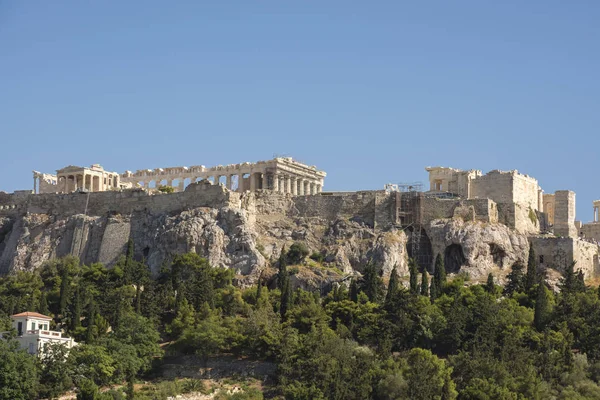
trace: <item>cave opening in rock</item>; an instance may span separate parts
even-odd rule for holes
[[[493,243],[489,245],[490,253],[492,255],[493,261],[494,264],[500,267],[503,267],[504,261],[504,259],[507,255],[503,248],[502,248],[494,243]]]
[[[420,272],[426,269],[429,273],[433,273],[433,252],[431,242],[427,234],[424,229],[414,229],[414,227],[409,229],[409,239],[406,246],[407,252],[409,258],[414,258],[417,263]]]
[[[460,272],[461,266],[465,264],[466,260],[463,250],[461,245],[457,244],[452,244],[445,249],[444,254],[444,263],[445,269],[447,273],[456,273]]]

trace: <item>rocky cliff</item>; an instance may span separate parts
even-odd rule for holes
[[[449,273],[468,272],[473,279],[484,280],[490,271],[502,278],[516,261],[526,262],[529,247],[527,237],[499,223],[483,222],[474,218],[465,219],[452,211],[453,218],[432,219],[422,226],[419,239],[413,229],[400,229],[393,221],[394,206],[390,196],[380,192],[360,192],[337,196],[293,196],[265,192],[240,194],[227,191],[217,186],[193,186],[186,194],[159,195],[133,194],[125,198],[123,207],[116,201],[109,207],[95,198],[85,201],[85,214],[76,212],[78,207],[83,209],[83,197],[76,194],[62,197],[71,207],[62,207],[63,202],[53,203],[55,199],[35,196],[11,210],[19,211],[0,217],[0,273],[38,268],[47,260],[72,254],[86,263],[98,262],[111,266],[123,255],[129,238],[133,239],[137,258],[145,260],[155,273],[177,253],[195,252],[209,259],[212,265],[234,269],[241,282],[253,282],[279,255],[282,248],[296,242],[304,242],[311,252],[323,254],[323,262],[308,260],[305,266],[299,267],[295,278],[297,283],[311,286],[342,279],[361,271],[369,261],[381,266],[386,277],[395,266],[401,276],[408,276],[408,260],[413,241],[418,239],[419,261],[431,270],[435,255],[442,253]]]

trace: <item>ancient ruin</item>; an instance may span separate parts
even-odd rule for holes
[[[134,172],[128,171],[122,174],[106,171],[97,163],[88,168],[71,166],[58,170],[56,175],[40,173],[34,170],[34,193],[68,193],[80,190],[95,192],[129,188],[138,188],[155,189],[165,185],[171,187],[177,192],[182,192],[189,184],[204,180],[216,185],[221,184],[230,190],[239,192],[265,190],[295,195],[316,194],[321,192],[324,184],[325,172],[317,170],[316,166],[308,166],[289,157],[278,157],[271,160],[212,167],[199,166],[162,168],[138,170]]]
[[[322,255],[324,263],[343,273],[340,277],[330,270],[319,278],[331,281],[359,273],[367,262],[377,262],[388,275],[395,265],[402,276],[408,274],[408,258],[413,257],[421,267],[433,272],[435,255],[441,254],[449,273],[467,273],[475,280],[484,280],[492,272],[501,282],[515,262],[527,263],[530,243],[536,252],[540,266],[558,274],[572,262],[589,278],[599,275],[600,201],[594,202],[595,220],[585,224],[575,220],[575,192],[564,190],[549,194],[544,193],[537,180],[516,171],[466,171],[442,167],[429,167],[429,190],[423,191],[420,184],[386,185],[385,190],[346,192],[323,192],[325,173],[289,158],[276,158],[272,160],[207,168],[202,166],[155,169],[118,174],[105,171],[97,164],[90,168],[68,167],[52,175],[34,172],[35,190],[0,194],[0,273],[39,267],[47,259],[73,254],[86,263],[99,262],[111,266],[122,255],[128,240],[133,239],[137,258],[145,260],[155,272],[174,254],[192,251],[207,257],[213,265],[235,269],[241,281],[256,279],[270,259],[276,259],[282,247],[297,241],[303,241],[311,251]],[[163,193],[156,188],[163,185],[173,187],[176,193]]]

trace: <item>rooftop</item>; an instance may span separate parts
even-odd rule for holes
[[[39,313],[33,312],[24,312],[16,314],[15,314],[10,317],[12,318],[27,317],[31,317],[35,318],[51,320],[52,318],[48,316]]]

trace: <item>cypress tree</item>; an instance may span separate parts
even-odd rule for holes
[[[381,278],[379,275],[379,268],[373,263],[369,262],[365,268],[364,272],[362,290],[366,294],[370,301],[375,302],[381,301],[384,286]]]
[[[562,277],[560,287],[562,292],[566,294],[568,293],[572,293],[576,291],[577,281],[577,276],[574,271],[575,262],[572,262],[566,267]]]
[[[544,329],[549,319],[551,313],[550,294],[549,290],[546,288],[545,281],[544,277],[541,277],[537,288],[536,299],[534,313],[534,325],[540,332]]]
[[[525,280],[525,290],[530,291],[528,290],[532,289],[538,279],[537,280],[538,271],[537,273],[538,267],[538,261],[532,244],[530,244],[530,248],[529,253],[527,268]]]
[[[256,301],[257,306],[260,298],[261,298],[262,292],[262,280],[260,276],[258,279],[257,285],[256,300]]]
[[[283,284],[283,288],[281,293],[280,308],[280,313],[282,321],[286,321],[286,315],[291,306],[292,300],[292,293],[290,281],[289,276],[285,278]]]
[[[524,292],[524,272],[523,274],[524,267],[519,261],[512,265],[511,272],[507,276],[507,283],[504,289],[504,294],[509,296],[516,292]]]
[[[446,273],[443,261],[441,254],[436,255],[434,275],[430,295],[433,301],[434,300],[442,295],[444,288],[446,284]]]
[[[416,262],[412,257],[409,261],[410,286],[410,289],[411,293],[416,294],[419,292],[418,281],[418,267]]]
[[[350,286],[350,300],[356,303],[358,302],[358,294],[359,290],[358,285],[356,281],[357,280],[353,278],[351,281]]]
[[[427,269],[424,269],[422,275],[420,290],[420,294],[423,296],[429,296],[429,283],[428,274],[426,270]]]
[[[393,298],[398,291],[399,289],[399,282],[396,267],[394,267],[391,273],[385,300],[385,304],[390,304]]]
[[[486,285],[486,291],[489,293],[494,293],[495,288],[494,279],[494,278],[491,272],[490,274],[489,272]]]
[[[92,296],[88,304],[87,311],[87,324],[86,341],[88,344],[93,342],[97,336],[96,317],[96,305],[94,300]]]
[[[61,276],[60,298],[59,303],[59,309],[60,315],[64,317],[67,309],[68,302],[70,295],[70,277],[68,269],[65,265],[64,267]]]
[[[74,297],[72,305],[71,318],[70,325],[71,331],[75,331],[80,325],[81,315],[81,299],[80,290],[77,286]]]
[[[39,312],[44,315],[48,315],[49,314],[49,310],[48,306],[46,293],[43,290],[41,294],[40,301]]]
[[[287,257],[286,253],[285,246],[283,246],[279,258],[278,264],[278,269],[277,284],[279,289],[283,292],[284,284],[288,278],[287,265]]]

